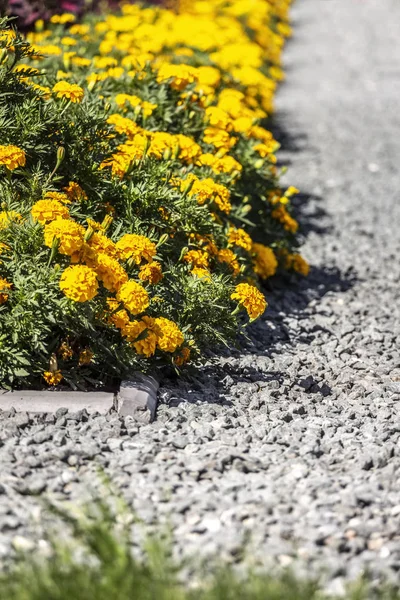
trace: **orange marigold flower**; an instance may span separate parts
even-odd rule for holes
[[[288,212],[284,205],[280,205],[272,211],[271,216],[282,224],[284,229],[289,232],[293,234],[297,232],[299,226],[297,222]]]
[[[156,246],[150,239],[145,236],[136,234],[125,234],[116,244],[117,249],[122,259],[127,260],[132,259],[136,264],[140,264],[141,260],[146,260],[148,262],[152,262],[153,258],[156,254]]]
[[[220,249],[217,256],[219,262],[227,264],[233,271],[234,275],[238,275],[240,271],[240,266],[237,257],[233,251],[229,249]]]
[[[254,320],[264,313],[267,306],[266,300],[263,295],[255,286],[245,283],[241,283],[235,287],[235,292],[231,294],[231,299],[236,300],[245,308],[251,320]]]
[[[154,261],[141,266],[138,276],[140,280],[149,282],[151,284],[157,284],[163,277],[161,265],[158,261]]]
[[[128,276],[126,272],[116,259],[102,253],[97,255],[94,269],[98,277],[102,282],[105,288],[112,292],[118,291],[124,283],[128,282]]]
[[[63,376],[60,370],[55,370],[57,371],[46,371],[43,373],[43,377],[46,382],[49,386],[53,386],[57,385],[62,381],[63,377]]]
[[[68,360],[72,357],[74,353],[73,350],[67,341],[63,341],[58,350],[58,354],[60,354],[63,360]]]
[[[65,270],[62,275],[60,281],[60,289],[68,298],[76,302],[85,302],[91,300],[97,295],[98,287],[97,277],[95,271],[85,265],[72,265]]]
[[[190,250],[184,255],[183,260],[188,263],[192,264],[195,267],[206,269],[208,268],[209,257],[208,253],[200,250]]]
[[[5,303],[8,299],[9,295],[7,294],[7,290],[11,289],[12,285],[12,284],[2,277],[0,277],[0,305]]]
[[[26,160],[26,155],[24,151],[20,148],[14,145],[0,145],[0,164],[6,167],[10,171],[17,169],[20,166],[25,166]]]
[[[72,220],[66,219],[58,218],[45,225],[44,236],[45,245],[51,248],[55,237],[59,242],[58,251],[62,254],[71,256],[80,251],[84,243],[84,236],[85,230],[81,225]]]
[[[131,314],[136,315],[144,312],[148,307],[150,303],[147,291],[139,284],[134,281],[129,280],[120,287],[117,294],[117,300],[121,301]]]
[[[88,197],[86,193],[78,183],[70,181],[68,186],[64,188],[65,191],[67,195],[71,202],[75,201],[80,202],[88,200]]]
[[[251,251],[252,246],[252,242],[251,238],[247,232],[240,228],[237,229],[231,226],[228,233],[228,240],[229,244],[238,246],[249,252]]]
[[[263,245],[263,244],[254,243],[252,247],[252,252],[254,253],[253,268],[255,273],[256,273],[263,279],[273,276],[276,272],[278,266],[278,262],[272,249]]]
[[[72,84],[66,81],[58,81],[53,87],[52,91],[56,94],[57,98],[65,98],[74,103],[78,103],[82,102],[84,95],[84,90],[80,86],[76,84]]]
[[[158,337],[157,344],[160,350],[171,353],[175,351],[178,347],[182,345],[184,341],[184,337],[178,326],[173,322],[166,318],[160,317],[155,319],[155,324],[157,327],[157,331]]]
[[[117,310],[121,303],[116,300],[116,299],[112,298],[107,299],[107,304],[110,312],[108,316],[108,321],[114,325],[119,329],[123,330],[125,326],[129,323],[129,316],[126,310],[121,308],[122,309]]]
[[[81,366],[90,364],[92,362],[94,355],[92,351],[88,348],[86,348],[80,352],[79,357],[79,365]]]
[[[179,367],[189,362],[191,353],[189,348],[185,346],[185,347],[182,348],[177,356],[175,356],[174,361],[175,365]]]
[[[43,199],[38,201],[32,206],[31,211],[32,217],[37,221],[43,225],[49,222],[53,221],[58,218],[69,219],[69,209],[56,199]]]

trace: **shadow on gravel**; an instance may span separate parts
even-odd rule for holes
[[[160,404],[166,404],[170,407],[176,407],[183,403],[195,404],[200,403],[212,404],[233,407],[234,403],[228,399],[227,395],[232,396],[232,385],[245,384],[254,386],[253,392],[258,391],[260,382],[279,387],[285,378],[283,372],[273,371],[261,371],[249,365],[240,367],[236,363],[212,364],[204,366],[192,367],[181,377],[171,373],[168,379],[164,381],[160,394]],[[230,351],[228,356],[234,356],[235,352]],[[222,351],[217,359],[221,357]]]
[[[323,327],[306,317],[314,312],[313,305],[328,293],[338,293],[347,291],[354,285],[356,278],[353,269],[344,274],[335,268],[324,268],[312,267],[308,278],[287,275],[274,278],[264,286],[269,305],[264,317],[248,327],[246,336],[239,337],[236,347],[231,348],[221,347],[208,357],[209,364],[190,368],[181,377],[171,370],[163,381],[160,391],[160,404],[166,404],[170,407],[178,407],[181,403],[198,404],[214,404],[235,408],[235,403],[227,397],[232,397],[232,386],[239,385],[243,390],[243,383],[252,392],[257,392],[259,383],[264,382],[266,388],[278,390],[284,381],[284,370],[291,364],[291,356],[287,348],[290,343],[311,343],[317,331]],[[307,382],[299,382],[299,385],[311,393],[319,391],[325,396],[330,394],[331,390],[326,384],[320,385],[313,379]],[[285,363],[283,370],[268,370],[268,359],[281,354]],[[258,368],[252,366],[257,358]]]
[[[355,271],[340,272],[338,268],[312,266],[307,279],[291,274],[280,275],[267,281],[263,286],[269,305],[264,317],[248,327],[246,336],[240,336],[234,348],[215,348],[209,355],[209,365],[193,367],[180,377],[170,371],[164,380],[160,390],[160,403],[175,407],[182,403],[204,403],[235,407],[231,399],[233,386],[248,385],[250,390],[257,391],[257,385],[263,381],[265,387],[278,389],[284,380],[284,370],[292,363],[288,345],[298,343],[311,343],[317,330],[322,328],[314,320],[306,318],[315,311],[314,305],[328,293],[340,293],[349,290],[356,281]],[[324,207],[323,197],[303,192],[293,198],[294,217],[299,221],[303,240],[312,232],[322,237],[332,232],[333,228],[331,217]],[[264,124],[279,142],[285,155],[282,165],[290,163],[290,154],[300,152],[308,145],[307,135],[302,133],[291,134],[284,128],[285,114],[281,113],[278,117]],[[329,386],[321,387],[313,380],[298,384],[311,392],[321,391],[324,396],[331,393]],[[281,354],[285,365],[281,371],[268,370],[269,358]],[[258,365],[255,369],[256,357]]]
[[[317,195],[299,192],[300,193],[293,197],[291,202],[293,209],[293,217],[300,223],[301,229],[301,235],[304,239],[312,232],[321,235],[332,233],[334,228],[331,222],[330,216],[323,206],[323,198]]]
[[[278,115],[266,120],[263,124],[273,135],[274,137],[279,143],[281,147],[281,151],[292,153],[299,152],[303,150],[305,146],[308,146],[308,137],[306,133],[300,132],[293,133],[287,129],[285,123],[286,121],[290,122],[290,116],[281,111]],[[279,159],[279,152],[278,154],[278,161]]]

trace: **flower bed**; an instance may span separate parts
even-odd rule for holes
[[[290,213],[290,199],[297,189],[281,189],[276,161],[277,143],[261,123],[272,111],[274,91],[281,76],[280,59],[285,36],[289,35],[288,0],[216,1],[181,2],[180,12],[155,7],[123,6],[120,14],[87,17],[78,24],[72,14],[55,15],[47,28],[40,21],[26,39],[9,29],[7,21],[1,21],[0,59],[0,387],[34,387],[59,384],[63,380],[73,388],[102,385],[136,371],[172,363],[177,369],[209,348],[233,339],[240,327],[263,314],[267,304],[258,284],[280,269],[291,269],[307,275],[308,265],[296,251],[298,225]]]

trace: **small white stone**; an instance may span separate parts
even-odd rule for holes
[[[35,543],[31,540],[28,539],[23,536],[18,535],[14,537],[12,541],[12,545],[16,551],[24,552],[28,552],[33,550],[35,547]]]
[[[294,558],[288,555],[283,554],[278,556],[278,559],[281,566],[286,567],[292,564]]]

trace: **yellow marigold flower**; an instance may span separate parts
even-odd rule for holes
[[[0,277],[0,305],[5,303],[8,299],[9,295],[7,294],[7,290],[11,289],[12,285],[12,284],[2,277]]]
[[[87,58],[78,56],[73,56],[71,59],[71,63],[76,66],[81,67],[90,67],[91,65],[91,60]]]
[[[43,377],[46,382],[49,386],[55,386],[59,384],[62,380],[63,376],[60,370],[55,370],[57,371],[46,371],[43,373]]]
[[[115,102],[120,108],[124,108],[128,104],[134,108],[139,107],[142,109],[144,116],[150,116],[155,108],[157,108],[157,105],[146,101],[142,101],[138,96],[123,93],[119,94],[115,97]],[[138,130],[140,129],[138,126]]]
[[[151,115],[158,106],[157,104],[154,104],[147,101],[142,101],[141,106],[143,114],[146,117]]]
[[[58,24],[62,24],[73,23],[76,21],[76,17],[74,14],[70,13],[64,13],[60,15],[53,15],[50,20],[51,23]]]
[[[95,271],[85,265],[71,265],[63,273],[60,280],[60,289],[68,298],[76,302],[85,302],[93,299],[97,295],[98,287],[97,277]]]
[[[290,267],[295,271],[300,274],[306,277],[309,273],[310,267],[308,263],[300,254],[296,253],[295,253],[288,256],[290,263]]]
[[[157,284],[163,277],[161,265],[158,261],[154,261],[141,266],[138,276],[140,280],[149,282],[151,284]]]
[[[123,330],[129,322],[129,315],[125,309],[121,309],[117,310],[120,304],[116,299],[110,298],[106,301],[111,314],[110,313],[108,317],[108,321],[120,329]]]
[[[69,360],[73,355],[74,354],[73,350],[67,341],[63,341],[58,350],[58,354],[62,357],[63,360]]]
[[[297,221],[288,213],[284,205],[280,205],[272,211],[271,216],[282,224],[285,230],[293,234],[297,232],[299,226]]]
[[[220,70],[214,67],[210,66],[201,66],[197,68],[197,78],[199,87],[204,86],[208,86],[213,88],[218,86],[221,80],[221,74]]]
[[[118,291],[124,283],[128,282],[128,276],[126,272],[116,259],[111,257],[106,254],[98,254],[96,258],[96,265],[94,269],[98,277],[102,282],[105,288],[112,292]]]
[[[50,99],[51,97],[51,90],[49,87],[45,86],[40,86],[42,85],[32,83],[31,86],[38,94],[40,98],[46,99]]]
[[[171,87],[179,91],[181,91],[191,84],[195,82],[197,77],[197,70],[189,65],[185,65],[163,64],[158,71],[157,82],[160,83],[170,80]]]
[[[120,93],[115,97],[115,101],[119,108],[123,108],[127,104],[134,108],[141,105],[141,99],[137,96],[124,93]]]
[[[176,141],[176,145],[179,145],[180,151],[178,158],[184,162],[190,164],[196,161],[196,159],[200,156],[202,152],[201,148],[192,138],[182,134],[177,134],[175,137]]]
[[[132,344],[138,354],[142,354],[148,358],[154,354],[156,350],[158,338],[157,333],[157,329],[154,318],[144,316],[141,321],[130,322],[124,330],[125,336]],[[136,339],[139,337],[140,335],[140,339]]]
[[[193,277],[205,280],[205,281],[210,282],[211,280],[211,275],[208,269],[200,267],[194,267],[190,272]]]
[[[293,186],[289,186],[285,193],[285,195],[288,199],[289,198],[299,193],[300,191],[299,189]]]
[[[208,253],[200,250],[190,250],[184,255],[183,260],[188,263],[189,263],[195,267],[206,269],[208,268],[209,257]]]
[[[69,31],[71,35],[81,35],[83,36],[88,34],[90,30],[89,26],[84,24],[75,24],[70,27]]]
[[[212,167],[213,171],[216,173],[231,173],[235,171],[241,172],[243,168],[241,164],[235,159],[229,155],[225,155],[217,160]]]
[[[147,291],[139,284],[131,280],[123,284],[118,291],[117,296],[117,300],[121,301],[131,314],[136,315],[144,312],[148,307],[150,303]]]
[[[73,38],[69,36],[63,36],[65,37],[61,38],[61,44],[65,46],[73,46],[77,45],[77,41]]]
[[[207,153],[201,155],[198,160],[196,164],[200,166],[210,166],[213,171],[217,174],[222,173],[227,173],[229,174],[235,171],[241,172],[243,168],[241,164],[235,159],[231,156],[227,155],[219,158],[213,154]]]
[[[56,94],[57,98],[65,98],[69,100],[74,103],[78,103],[82,102],[84,95],[84,90],[80,86],[76,84],[72,84],[66,81],[59,81],[53,86],[52,91]]]
[[[148,155],[158,159],[162,159],[166,150],[175,151],[178,146],[177,136],[166,132],[159,131],[151,134],[151,141],[150,146],[148,150]]]
[[[87,243],[89,247],[99,254],[105,254],[113,258],[117,258],[118,254],[117,248],[115,243],[102,232],[98,231],[99,232],[94,232],[90,239]]]
[[[272,133],[264,128],[258,125],[254,125],[251,129],[250,132],[250,136],[253,138],[260,140],[264,143],[267,144],[272,142],[276,143],[276,141],[275,141]]]
[[[122,116],[118,114],[113,114],[108,117],[107,122],[111,125],[113,125],[115,129],[118,133],[127,135],[129,139],[133,139],[135,135],[143,131],[134,121],[128,118]]]
[[[128,321],[121,326],[121,333],[126,340],[130,343],[134,342],[142,333],[146,327],[143,321],[140,320],[130,321],[128,317]]]
[[[95,56],[93,61],[96,68],[103,69],[113,67],[118,65],[118,61],[114,58],[113,57],[101,56]]]
[[[94,355],[92,351],[88,348],[86,348],[80,352],[79,357],[79,365],[81,366],[90,364],[92,362]]]
[[[44,198],[46,200],[56,200],[64,204],[70,204],[70,200],[67,194],[66,193],[49,191],[45,193]]]
[[[107,77],[112,78],[118,79],[124,75],[124,69],[121,67],[111,67],[113,68],[109,68],[106,72]]]
[[[254,272],[256,273],[263,279],[273,276],[276,272],[278,266],[278,262],[272,249],[263,245],[263,244],[254,243],[252,247],[252,251],[255,255],[253,263]]]
[[[252,241],[250,236],[243,229],[239,228],[230,227],[228,234],[228,240],[229,244],[238,246],[249,252],[251,251],[252,245]]]
[[[278,81],[282,81],[285,77],[284,72],[281,68],[276,66],[273,66],[269,68],[269,72],[272,78]]]
[[[222,212],[229,214],[232,207],[230,201],[230,191],[223,185],[218,183],[214,183],[214,194],[213,199],[215,203]]]
[[[232,131],[232,122],[227,112],[219,107],[207,107],[205,113],[205,119],[208,123],[210,127],[214,127],[222,129],[226,131]]]
[[[240,271],[240,266],[236,256],[232,250],[228,249],[220,249],[217,256],[219,262],[227,264],[233,271],[234,275],[238,275]]]
[[[191,184],[189,195],[197,195],[198,203],[201,205],[208,201],[214,201],[218,208],[223,212],[229,214],[232,207],[230,201],[230,190],[223,185],[216,183],[213,179],[209,178],[201,180],[194,175],[190,173],[186,180],[180,180],[177,178],[172,183],[180,187],[181,191],[185,191],[186,187]]]
[[[33,44],[32,46],[35,51],[35,56],[32,58],[39,59],[39,55],[44,56],[58,56],[62,54],[62,51],[60,47],[54,44],[40,45],[42,46]]]
[[[163,351],[172,353],[180,346],[184,343],[184,337],[178,326],[173,322],[168,319],[161,317],[155,319],[155,323],[157,327],[158,338],[157,343],[158,347]]]
[[[34,67],[31,66],[26,64],[18,64],[14,69],[15,73],[24,75],[25,73],[29,72],[29,76],[36,75],[40,73],[40,71]]]
[[[0,255],[10,249],[10,247],[6,244],[2,242],[0,242]]]
[[[276,142],[271,142],[273,143],[266,144],[262,143],[255,146],[254,145],[254,150],[258,152],[258,153],[262,158],[269,157],[272,159],[271,154],[277,150],[278,146]]]
[[[254,122],[254,118],[249,116],[243,116],[238,118],[233,121],[233,128],[235,132],[241,133],[245,135],[249,135],[252,128]]]
[[[153,258],[156,254],[156,246],[150,239],[145,236],[136,234],[125,234],[116,244],[119,254],[123,260],[127,260],[132,259],[136,264],[140,264],[142,260],[146,260],[148,262],[152,262]]]
[[[10,171],[14,170],[21,166],[25,166],[26,160],[26,155],[24,150],[14,145],[0,145],[0,164],[6,167]]]
[[[84,236],[85,230],[81,225],[72,220],[58,218],[45,225],[44,236],[45,245],[51,248],[53,244],[54,238],[59,239],[59,244],[58,251],[62,254],[71,256],[82,248],[84,241]]]
[[[22,220],[22,216],[20,214],[15,211],[1,211],[0,214],[0,230],[7,228],[12,222],[19,222]]]
[[[251,320],[255,319],[263,314],[267,306],[267,304],[263,295],[255,286],[245,283],[241,283],[235,287],[235,292],[231,294],[231,299],[236,300],[245,308]]]
[[[219,149],[226,149],[227,151],[235,145],[237,141],[237,138],[229,135],[228,131],[214,127],[207,127],[204,132],[203,140],[206,144],[210,144]]]
[[[43,225],[49,222],[53,221],[58,218],[67,219],[69,218],[69,209],[57,200],[46,199],[42,199],[37,202],[32,206],[31,211],[32,217],[37,221]]]
[[[87,201],[88,197],[86,193],[81,187],[78,183],[70,181],[68,186],[64,188],[63,188],[71,202],[77,201],[78,202]]]
[[[191,353],[189,348],[185,346],[185,347],[182,348],[177,356],[175,356],[174,361],[175,365],[179,367],[182,366],[188,362],[189,362]]]

